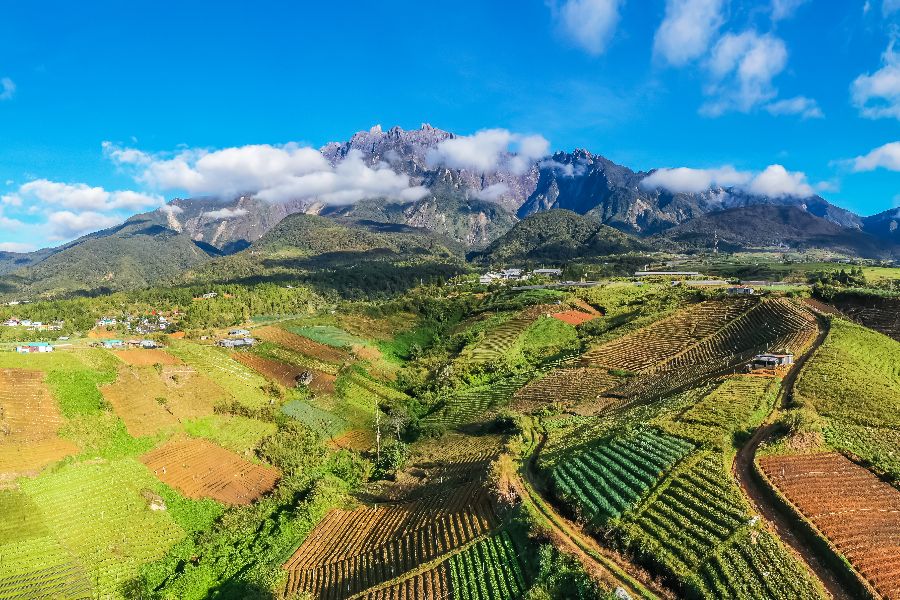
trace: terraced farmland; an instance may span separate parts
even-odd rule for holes
[[[570,453],[558,459],[550,476],[555,495],[573,508],[580,518],[595,524],[600,524],[620,516],[636,505],[667,471],[693,450],[693,445],[680,439],[662,434],[654,430],[646,429],[634,435],[607,440],[579,451]]]
[[[436,493],[409,503],[360,508],[352,511],[334,510],[313,530],[297,551],[283,566],[289,573],[285,593],[309,592],[318,598],[343,598],[387,581],[472,541],[492,528],[496,518],[481,483],[476,481],[456,489],[452,494]]]
[[[523,315],[512,318],[492,329],[479,341],[465,348],[460,354],[459,359],[476,364],[484,364],[499,360],[516,345],[521,336],[537,317]]]
[[[450,427],[464,424],[470,422],[491,408],[503,405],[510,400],[518,389],[528,381],[530,374],[523,374],[505,379],[487,386],[466,389],[444,398],[439,408],[424,418],[423,423],[429,425],[437,425],[443,427]]]
[[[312,340],[306,337],[272,326],[267,326],[254,329],[253,334],[261,339],[325,362],[340,364],[348,361],[352,358],[347,352]]]
[[[814,315],[796,303],[784,298],[762,302],[729,323],[714,334],[679,352],[642,375],[630,379],[622,385],[612,390],[612,394],[638,401],[660,396],[671,390],[696,384],[715,374],[737,369],[756,354],[768,350],[785,350],[799,355],[813,342],[818,330]]]
[[[758,299],[752,298],[714,300],[695,304],[679,311],[673,315],[644,328],[584,353],[581,361],[583,365],[637,372],[646,370],[681,353],[686,349],[715,334],[737,317],[756,305]]]
[[[890,337],[900,342],[900,298],[858,297],[848,297],[846,298],[839,298],[834,301],[835,306],[845,315],[856,322],[868,328],[872,329]]]
[[[767,456],[759,459],[759,465],[770,483],[776,487],[804,517],[810,521],[853,566],[884,599],[900,598],[900,497],[900,492],[894,487],[881,481],[870,472],[837,453],[788,456]]]
[[[247,367],[231,359],[225,351],[214,346],[186,343],[178,343],[171,347],[170,351],[188,364],[193,366],[213,380],[230,394],[232,398],[247,406],[254,408],[267,405],[270,399],[261,389],[268,383],[264,378]]]
[[[581,367],[582,368],[564,368],[553,370],[545,376],[530,383],[519,390],[515,395],[515,407],[519,408],[544,406],[549,403],[558,402],[568,405],[575,405],[597,400],[607,390],[614,387],[621,379],[610,374],[607,370]]]
[[[277,470],[251,463],[231,452],[202,439],[174,439],[141,457],[141,461],[163,482],[177,489],[188,498],[210,498],[227,504],[246,505],[273,489],[280,476]]]
[[[159,485],[143,465],[130,458],[112,462],[71,464],[35,479],[20,481],[20,488],[40,516],[48,535],[15,540],[9,545],[0,539],[0,554],[5,558],[0,564],[0,573],[13,573],[24,579],[57,580],[50,568],[69,573],[71,577],[67,584],[76,590],[85,588],[79,573],[84,572],[92,590],[90,596],[97,598],[121,598],[121,585],[136,575],[140,565],[160,557],[186,534],[169,511],[151,510],[148,502],[141,492]],[[52,582],[40,585],[57,586]]]
[[[334,392],[335,377],[329,374],[262,357],[248,352],[238,352],[231,355],[234,359],[264,376],[275,381],[285,387],[294,388],[297,384],[297,378],[301,373],[308,372],[312,374],[312,380],[308,387],[315,392],[326,394]]]
[[[45,382],[44,372],[18,369],[1,369],[0,374],[0,477],[37,470],[66,456],[76,453],[79,448],[70,442],[59,438],[57,434],[64,421],[56,402],[51,396]]]

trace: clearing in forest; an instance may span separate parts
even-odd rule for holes
[[[267,378],[275,381],[284,387],[293,388],[297,386],[297,379],[300,374],[307,372],[313,376],[308,388],[316,393],[327,394],[334,393],[336,376],[310,368],[302,367],[263,357],[247,352],[237,352],[231,355],[237,361],[254,370]]]
[[[261,339],[314,358],[327,362],[339,364],[350,360],[350,355],[345,351],[312,340],[306,337],[292,333],[275,326],[266,326],[252,330],[254,334]]]
[[[66,456],[76,453],[79,449],[70,442],[59,438],[57,434],[64,421],[57,404],[47,389],[44,372],[18,369],[0,369],[0,476],[37,470]]]
[[[182,362],[176,357],[160,349],[129,349],[112,352],[115,356],[127,364],[135,366],[151,366],[156,364],[165,365],[178,365]]]
[[[183,369],[176,373],[159,372],[151,367],[122,367],[115,383],[102,387],[101,392],[125,424],[129,433],[136,437],[153,435],[164,428],[176,425],[181,421],[212,414],[214,405],[228,397],[227,393],[214,382],[191,369]]]
[[[177,489],[188,498],[210,498],[227,504],[247,505],[274,488],[281,474],[275,469],[253,464],[245,460],[238,455],[203,439],[174,439],[140,457],[141,461],[163,482]]]
[[[900,599],[900,491],[879,479],[871,472],[837,453],[823,453],[809,455],[761,457],[758,462],[769,482],[778,489],[805,518],[809,520],[875,589],[885,599]]]

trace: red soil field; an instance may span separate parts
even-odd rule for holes
[[[900,490],[882,481],[869,471],[837,453],[822,453],[809,455],[763,457],[758,461],[766,477],[831,543],[884,599],[900,599]]]
[[[350,360],[350,355],[342,350],[325,345],[273,326],[267,326],[252,330],[254,335],[266,341],[274,343],[283,347],[326,362],[337,363],[342,363]]]
[[[210,498],[227,504],[246,505],[251,503],[262,495],[272,490],[280,477],[280,473],[276,469],[253,464],[234,453],[205,440],[195,439],[174,439],[142,456],[140,460],[163,482],[175,488],[189,498]]]
[[[138,366],[151,366],[156,364],[167,365],[178,365],[182,362],[176,357],[160,349],[127,349],[113,352],[115,356],[127,364]]]
[[[57,405],[45,385],[43,372],[17,369],[0,369],[0,475],[33,471],[64,457],[75,453],[79,450],[73,443],[59,438],[57,434],[64,421]]]
[[[569,310],[552,314],[551,317],[571,325],[576,326],[599,317],[601,315],[595,314],[590,314],[577,310]]]
[[[231,357],[266,377],[290,389],[296,386],[296,377],[306,370],[314,375],[309,387],[312,391],[324,394],[334,393],[335,376],[305,367],[300,367],[275,360],[265,358],[246,352],[235,352]]]

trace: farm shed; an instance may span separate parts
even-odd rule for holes
[[[16,353],[38,353],[53,352],[53,346],[46,342],[34,342],[32,343],[27,343],[16,346]]]
[[[751,362],[751,368],[758,368],[769,369],[785,365],[792,365],[794,362],[794,358],[793,354],[777,354],[768,353],[755,356]]]

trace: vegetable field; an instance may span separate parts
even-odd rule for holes
[[[209,498],[228,504],[246,505],[273,489],[280,476],[277,470],[250,463],[234,453],[201,439],[174,439],[141,457],[141,461],[163,482],[173,487],[189,498]]]
[[[272,326],[267,326],[252,330],[254,335],[260,338],[299,353],[327,362],[339,364],[350,360],[350,355],[343,350],[314,341],[306,337]]]
[[[304,372],[311,372],[312,380],[309,386],[311,390],[321,393],[333,393],[335,377],[329,374],[262,357],[248,352],[238,352],[231,355],[234,359],[264,376],[288,388],[294,388],[297,384],[297,376]]]
[[[888,484],[881,481],[870,472],[837,453],[788,456],[767,456],[759,459],[759,465],[769,481],[809,520],[877,591],[884,598],[900,598],[900,491]]]

